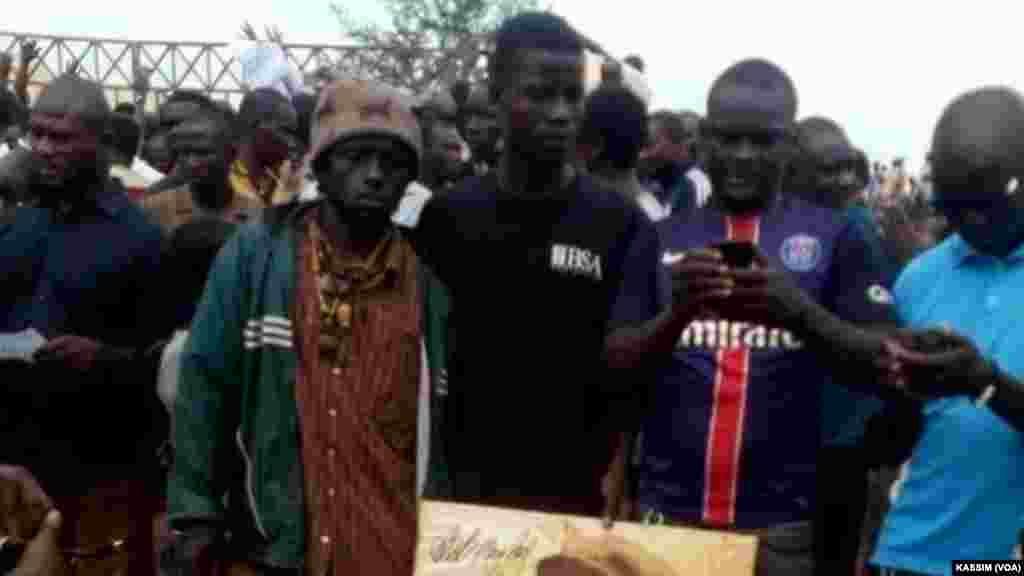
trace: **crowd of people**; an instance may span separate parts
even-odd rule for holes
[[[756,575],[949,575],[954,561],[1019,559],[1024,529],[1024,366],[1014,328],[1024,317],[1016,300],[1024,283],[1024,97],[1008,87],[974,88],[936,112],[929,194],[879,195],[870,162],[834,119],[798,116],[797,86],[780,66],[762,59],[742,60],[720,73],[708,93],[706,114],[650,109],[610,65],[598,89],[584,93],[582,38],[558,15],[528,12],[508,18],[496,32],[487,85],[443,87],[414,99],[372,79],[339,76],[312,94],[256,86],[236,109],[193,90],[174,91],[152,119],[130,106],[111,108],[101,86],[70,73],[55,79],[30,101],[24,76],[0,92],[0,128],[6,133],[0,174],[0,568],[18,576],[117,574],[412,574],[416,555],[419,501],[423,498],[635,522],[757,535]],[[23,49],[21,71],[37,54]]]

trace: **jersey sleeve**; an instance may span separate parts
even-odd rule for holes
[[[847,321],[857,324],[895,324],[897,316],[889,286],[885,257],[875,241],[874,247],[868,235],[871,231],[848,218],[834,248],[833,264],[826,291],[826,305],[834,314]]]
[[[655,225],[637,212],[633,234],[625,250],[618,287],[613,301],[609,325],[609,331],[623,326],[640,324],[654,318],[667,304],[666,296],[670,291],[665,289],[666,279],[661,262],[661,244]]]

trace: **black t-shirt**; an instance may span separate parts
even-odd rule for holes
[[[468,179],[451,193],[431,199],[421,213],[413,241],[421,258],[450,289],[455,342],[449,373],[450,407],[454,436],[449,452],[457,500],[476,499],[500,503],[507,494],[545,499],[596,491],[610,452],[607,440],[611,411],[605,390],[607,385],[632,386],[617,373],[612,383],[604,361],[604,339],[611,328],[651,320],[661,309],[660,245],[656,231],[645,214],[613,191],[598,187],[590,178],[579,177],[558,197],[522,199],[504,195],[493,176]]]

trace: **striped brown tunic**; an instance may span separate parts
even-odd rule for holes
[[[420,362],[420,312],[416,258],[410,246],[397,232],[384,239],[365,261],[337,254],[322,236],[313,210],[301,228],[297,265],[296,304],[300,365],[296,381],[307,511],[307,574],[412,574],[417,533],[416,488],[416,425]]]

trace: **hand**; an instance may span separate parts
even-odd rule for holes
[[[970,340],[945,327],[940,329],[930,329],[922,331],[902,331],[897,335],[902,346],[896,357],[904,366],[907,390],[913,394],[931,398],[961,395],[977,396],[996,376],[996,367],[984,358]]]
[[[687,307],[699,314],[711,313],[711,306],[729,296],[734,286],[733,280],[728,277],[728,267],[723,264],[722,256],[719,251],[709,248],[701,248],[674,254],[666,254],[665,262],[669,267],[672,279],[673,305]]]
[[[77,336],[63,335],[49,341],[36,353],[35,359],[40,362],[54,362],[64,364],[78,371],[87,372],[93,368],[99,355],[104,348],[103,344],[87,338]]]
[[[21,44],[20,51],[20,55],[22,66],[27,65],[34,61],[40,54],[37,43],[31,40],[26,40]]]
[[[727,277],[733,281],[734,286],[719,308],[721,314],[731,319],[790,328],[815,303],[791,279],[789,275],[772,267],[762,252],[755,247],[754,260],[751,269],[729,269]]]
[[[59,548],[59,540],[62,518],[61,513],[54,509],[47,514],[39,532],[32,540],[28,542],[20,561],[14,571],[14,576],[61,576],[66,573],[66,566]]]
[[[0,537],[4,536],[24,540],[34,537],[40,529],[49,510],[53,509],[53,503],[32,475],[26,469],[16,466],[0,465]]]

